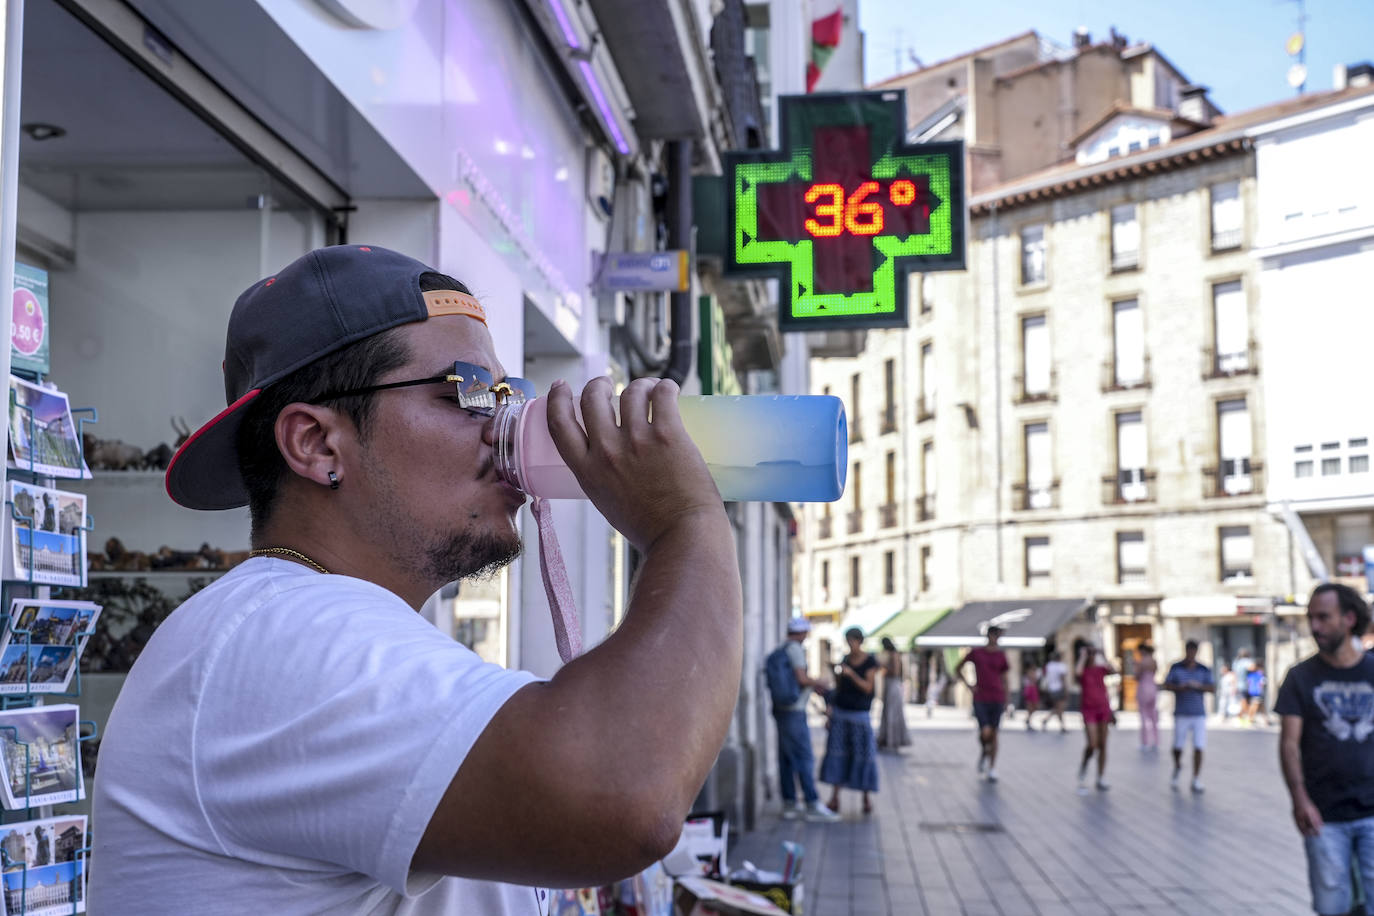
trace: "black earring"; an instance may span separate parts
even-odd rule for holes
[[[327,473],[330,489],[335,490],[339,490],[339,480],[337,475],[332,469]]]

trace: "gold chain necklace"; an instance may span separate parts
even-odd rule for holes
[[[329,571],[325,567],[303,553],[284,547],[268,547],[249,551],[249,557],[256,557],[274,555],[281,556],[304,564],[323,574],[329,575]]]

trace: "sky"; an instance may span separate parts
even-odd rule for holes
[[[1029,30],[1069,47],[1076,27],[1086,26],[1095,42],[1106,40],[1113,26],[1132,42],[1149,41],[1190,80],[1210,87],[1210,99],[1225,112],[1234,113],[1296,95],[1286,78],[1296,58],[1288,55],[1284,43],[1298,28],[1298,0],[1110,0],[963,0],[935,3],[928,0],[859,0],[860,26],[866,35],[865,78],[868,83],[916,68],[912,55],[927,66]],[[1334,65],[1374,61],[1374,0],[1305,0],[1307,91],[1330,90]]]

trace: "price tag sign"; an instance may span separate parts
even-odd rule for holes
[[[964,143],[960,142],[906,144],[903,91],[787,96],[780,98],[781,151],[727,153],[725,164],[731,242],[726,260],[726,272],[776,276],[781,281],[780,324],[784,331],[907,326],[907,275],[911,272],[965,268]]]
[[[50,367],[48,335],[48,275],[46,271],[17,262],[14,266],[14,288],[12,296],[11,368],[46,374]]]

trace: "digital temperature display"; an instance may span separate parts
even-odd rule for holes
[[[726,154],[726,193],[731,194],[729,272],[775,275],[784,283],[780,315],[782,330],[814,330],[829,327],[906,327],[906,279],[908,272],[964,268],[963,142],[906,145],[903,92],[881,92],[781,97],[780,119],[783,149],[774,152]]]

